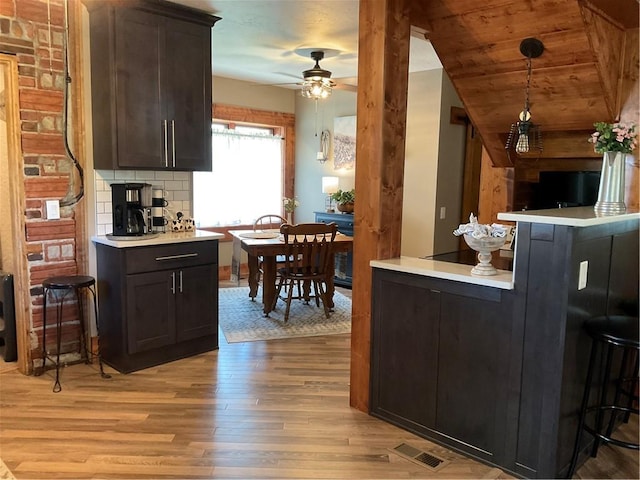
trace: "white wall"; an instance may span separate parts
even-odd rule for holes
[[[466,125],[452,124],[450,120],[452,106],[464,107],[447,75],[442,76],[442,92],[441,96],[439,157],[437,178],[438,178],[435,210],[434,235],[434,246],[433,253],[444,253],[458,250],[460,239],[452,234],[462,221],[462,198],[465,150],[466,142]],[[445,208],[445,218],[440,217],[440,208]]]
[[[315,222],[314,211],[325,211],[325,205],[326,195],[321,192],[321,177],[326,176],[339,176],[339,187],[343,190],[349,190],[355,187],[355,169],[334,169],[332,142],[329,151],[329,159],[323,163],[316,160],[316,155],[320,148],[320,134],[323,130],[328,129],[333,140],[333,126],[335,117],[356,115],[356,93],[346,91],[334,90],[331,96],[324,100],[318,101],[317,116],[315,101],[296,95],[296,155],[295,192],[300,204],[295,213],[295,221],[300,222]]]
[[[438,150],[440,131],[440,119],[441,89],[443,70],[439,69],[409,74],[409,80],[405,153],[401,254],[407,256],[423,256],[433,253],[433,228],[435,220],[436,191],[437,187]]]
[[[281,87],[263,86],[258,85],[248,82],[215,76],[215,67],[214,65],[213,90],[213,102],[216,103],[232,105],[261,110],[274,111],[295,114],[296,90]]]
[[[451,233],[459,224],[465,143],[465,126],[450,124],[450,110],[452,105],[462,106],[449,79],[442,69],[411,73],[409,79],[403,201],[401,254],[407,256],[423,256],[457,250],[457,238]],[[440,219],[440,208],[446,211],[445,219]]]

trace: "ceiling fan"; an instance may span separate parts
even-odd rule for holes
[[[302,72],[302,82],[296,82],[295,85],[300,85],[302,88],[301,92],[302,96],[316,100],[326,98],[331,95],[333,88],[356,92],[357,86],[345,83],[339,83],[331,79],[332,72],[321,67],[319,62],[326,57],[332,56],[336,56],[341,52],[332,49],[304,48],[300,48],[294,52],[304,57],[308,55],[315,61],[315,65],[311,68]],[[294,85],[294,83],[287,83],[283,84],[272,84],[272,86],[285,85]]]
[[[331,80],[331,72],[320,67],[319,63],[324,57],[324,51],[319,50],[310,52],[311,59],[315,60],[315,64],[313,68],[303,71],[302,95],[307,98],[317,99],[326,98],[331,94],[332,88],[336,86],[335,82]]]

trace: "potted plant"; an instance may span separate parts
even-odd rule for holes
[[[354,209],[355,195],[355,190],[344,191],[340,189],[331,195],[332,200],[336,201],[338,210],[344,213],[352,213]]]

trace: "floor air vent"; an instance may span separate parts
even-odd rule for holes
[[[389,450],[417,464],[431,468],[433,471],[441,468],[448,464],[449,462],[432,454],[425,452],[405,443],[403,443]]]

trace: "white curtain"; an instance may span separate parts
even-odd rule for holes
[[[252,224],[257,217],[271,213],[280,214],[282,202],[282,178],[283,174],[282,157],[282,138],[271,136],[239,134],[229,130],[212,132],[212,172],[195,172],[193,176],[194,204],[194,219],[201,227],[244,224]]]

